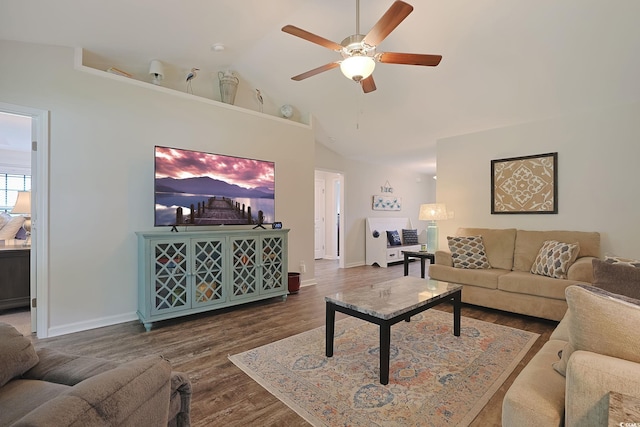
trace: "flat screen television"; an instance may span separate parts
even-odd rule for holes
[[[275,216],[275,162],[159,146],[155,146],[155,178],[154,182],[155,226],[194,225],[243,225],[273,223]]]

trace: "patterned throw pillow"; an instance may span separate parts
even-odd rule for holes
[[[397,230],[392,230],[394,231],[386,231],[387,235],[387,241],[388,239],[389,246],[398,246],[402,244],[399,234]]]
[[[566,279],[568,270],[571,265],[577,258],[579,251],[579,243],[572,244],[560,242],[554,240],[550,240],[544,242],[533,264],[530,272],[534,274],[546,276],[554,278]]]
[[[614,256],[605,256],[605,262],[611,264],[618,264],[630,266],[640,268],[640,260],[631,259],[629,258],[625,258]]]
[[[402,229],[402,239],[404,244],[407,245],[416,245],[419,243],[418,240],[417,230],[415,229]]]
[[[451,251],[454,268],[471,269],[486,269],[491,268],[487,258],[482,238],[482,236],[477,236],[455,237],[448,236],[447,238],[450,251]]]

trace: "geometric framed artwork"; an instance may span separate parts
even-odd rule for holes
[[[396,196],[374,195],[372,203],[372,210],[389,211],[401,211],[402,199]]]
[[[543,154],[494,160],[491,161],[491,214],[558,214],[558,183],[557,152]]]

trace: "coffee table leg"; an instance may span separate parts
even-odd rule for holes
[[[425,257],[421,257],[420,259],[421,263],[421,278],[425,279]]]
[[[380,344],[379,348],[380,352],[380,380],[381,384],[386,385],[389,383],[390,347],[390,324],[380,324]]]
[[[327,302],[326,305],[326,357],[333,357],[334,332],[335,324],[335,309],[332,303]]]
[[[459,291],[454,294],[453,298],[454,318],[454,336],[460,336],[461,310],[461,291]]]

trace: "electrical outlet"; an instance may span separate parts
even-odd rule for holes
[[[306,265],[304,261],[300,261],[300,272],[302,273],[306,273]]]

